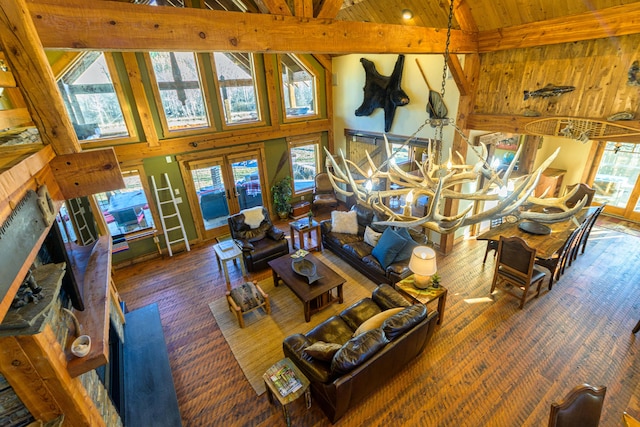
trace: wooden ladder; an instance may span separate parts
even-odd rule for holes
[[[157,187],[155,178],[152,174],[151,178],[156,201],[161,221],[166,244],[168,250],[169,256],[173,256],[172,246],[183,241],[187,251],[190,251],[190,247],[174,194],[169,178],[167,173],[163,173],[162,176],[164,182],[162,187]]]
[[[80,240],[79,244],[85,246],[96,241],[97,236],[94,236],[92,230],[86,220],[85,213],[86,211],[80,198],[67,199],[67,206],[70,211],[70,215],[76,224],[79,236],[77,236]]]

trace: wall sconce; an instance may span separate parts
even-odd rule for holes
[[[403,9],[402,12],[402,18],[405,20],[409,20],[413,18],[413,13],[411,10],[407,9]]]

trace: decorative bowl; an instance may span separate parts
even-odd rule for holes
[[[307,277],[309,285],[322,277],[323,276],[318,276],[316,266],[310,261],[304,258],[299,258],[292,260],[292,267],[293,271],[300,275]]]
[[[90,336],[86,335],[81,335],[72,342],[71,348],[71,352],[77,357],[85,357],[89,352],[91,348],[91,340]]]

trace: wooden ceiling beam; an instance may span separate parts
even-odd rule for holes
[[[51,111],[65,111],[64,105],[56,85],[55,79],[39,39],[36,29],[28,12],[24,0],[15,0],[11,2],[1,2],[0,7],[0,44],[5,54],[14,77],[21,90],[33,121],[38,127],[41,139],[44,144],[51,144],[57,154],[66,154],[80,151],[80,145],[74,132],[70,119],[64,114],[51,114]]]
[[[636,2],[580,14],[521,25],[480,32],[478,36],[480,53],[564,43],[614,37],[640,33],[640,19],[636,18],[640,15],[640,3]]]
[[[463,69],[456,55],[449,55],[449,69],[459,90],[461,96],[467,96],[471,94],[472,90],[466,77]]]
[[[319,4],[316,11],[314,11],[314,16],[317,18],[325,18],[334,19],[337,15],[341,8],[343,4],[343,0],[322,0]]]
[[[349,22],[313,18],[217,11],[187,8],[177,9],[111,2],[87,2],[83,0],[65,0],[64,4],[57,0],[30,0],[28,7],[44,48],[69,50],[132,51],[214,51],[223,52],[236,51],[274,53],[280,52],[341,54],[356,53],[400,53],[411,54],[444,53],[447,32],[443,29],[358,22]],[[477,51],[476,35],[452,29],[450,48],[451,53],[467,53]]]
[[[460,27],[460,29],[464,31],[477,33],[479,31],[475,20],[472,14],[467,0],[455,0],[454,5],[454,16]]]
[[[284,0],[255,0],[258,9],[262,11],[267,10],[269,14],[279,15],[292,16],[292,13],[286,1]]]
[[[294,0],[294,15],[298,17],[308,17],[313,18],[313,0]]]

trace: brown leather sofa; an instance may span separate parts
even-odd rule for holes
[[[365,298],[346,309],[339,315],[331,317],[305,334],[294,334],[284,339],[283,346],[284,355],[292,360],[311,382],[311,390],[314,401],[320,406],[333,424],[339,419],[352,407],[374,392],[408,364],[424,350],[432,335],[439,316],[437,310],[429,313],[423,304],[409,305],[403,297],[389,285],[383,283],[375,290],[370,298]],[[340,344],[340,349],[328,360],[321,360],[304,351],[311,345],[319,342]],[[386,310],[401,307],[401,311],[386,319],[382,325],[353,337],[354,332],[367,320]]]
[[[248,271],[252,272],[267,268],[269,261],[289,253],[289,247],[288,242],[285,238],[285,233],[273,225],[267,209],[263,207],[263,213],[264,219],[258,227],[253,230],[245,221],[245,217],[243,213],[233,215],[228,218],[228,223],[231,235],[242,251],[244,261]]]
[[[387,283],[392,285],[412,274],[408,267],[410,255],[404,260],[391,263],[385,270],[380,263],[372,253],[373,247],[363,241],[366,226],[370,226],[377,231],[384,231],[381,227],[371,224],[384,219],[378,217],[371,208],[357,204],[350,209],[357,211],[358,233],[354,234],[334,233],[331,229],[332,220],[325,220],[321,222],[321,230],[323,247],[331,250],[375,283]],[[424,240],[424,235],[417,234],[412,230],[408,231],[416,246]]]

